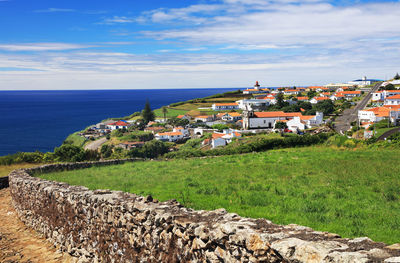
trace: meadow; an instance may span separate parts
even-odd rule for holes
[[[400,243],[400,162],[398,149],[345,149],[321,146],[310,147],[273,150],[266,152],[208,158],[179,159],[164,161],[146,161],[106,167],[95,167],[87,169],[40,175],[42,178],[66,182],[75,185],[83,185],[91,189],[106,189],[119,190],[144,195],[150,195],[160,200],[176,199],[188,207],[208,210],[222,208],[246,217],[265,218],[279,224],[293,223],[308,226],[321,231],[327,231],[339,234],[344,237],[368,236],[374,240],[389,243]]]

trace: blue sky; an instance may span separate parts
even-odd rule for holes
[[[400,69],[400,1],[256,0],[168,0],[127,1],[117,0],[54,1],[46,0],[0,0],[0,90],[21,89],[97,89],[245,87],[253,84],[256,79],[264,86],[312,85],[351,80],[365,76],[385,79],[393,76]]]

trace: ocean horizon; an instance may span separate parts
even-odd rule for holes
[[[0,91],[0,156],[21,152],[28,152],[39,151],[44,152],[53,151],[55,147],[60,146],[69,134],[83,129],[104,119],[128,116],[134,112],[142,110],[147,99],[153,110],[172,103],[208,96],[218,93],[237,90],[242,88],[208,88],[206,89],[160,89],[104,90],[32,90]]]

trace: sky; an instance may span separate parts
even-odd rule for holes
[[[393,77],[400,69],[400,1],[293,0],[127,0],[0,0],[0,90],[73,89],[123,89],[206,88],[251,87],[257,79],[262,86],[294,86],[321,85],[334,82],[346,82],[363,77],[385,79]]]

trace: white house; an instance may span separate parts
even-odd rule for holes
[[[329,100],[331,98],[325,97],[313,97],[310,101],[311,104],[316,104],[321,101]]]
[[[212,109],[216,111],[221,110],[234,110],[239,109],[239,107],[238,103],[234,102],[236,103],[216,103],[212,105]]]
[[[295,117],[292,119],[287,121],[286,124],[289,130],[293,132],[302,131],[306,129],[307,127],[304,121],[302,121],[300,117]]]
[[[120,120],[121,121],[114,122],[107,125],[107,126],[110,130],[114,130],[118,129],[127,128],[130,126],[131,126],[131,124],[127,122]]]
[[[190,121],[191,119],[191,117],[190,116],[185,114],[186,115],[178,115],[177,118],[180,119],[185,119]]]
[[[233,138],[237,138],[242,136],[241,135],[239,132],[231,130],[224,130],[224,132],[222,133],[213,133],[212,136],[211,142],[212,148],[215,148],[219,146],[224,146],[232,142]]]
[[[310,126],[314,126],[322,124],[323,120],[323,114],[319,112],[314,116],[307,116],[303,115],[299,112],[292,112],[286,113],[282,111],[266,112],[243,111],[243,129],[247,130],[248,129],[253,129],[262,128],[264,129],[273,128],[276,122],[283,120],[290,120],[295,117],[299,117],[305,124]]]
[[[384,100],[384,105],[400,105],[400,94],[392,96],[389,97],[386,97]]]
[[[242,99],[244,100],[239,100],[235,102],[238,104],[239,109],[245,110],[247,109],[251,109],[259,107],[265,107],[270,105],[271,104],[271,100],[269,99]],[[275,98],[271,96],[273,100]]]
[[[214,115],[199,115],[201,116],[197,116],[194,118],[195,122],[199,121],[204,122],[210,122],[214,121],[215,118]]]
[[[283,93],[285,94],[283,95],[297,95],[301,92],[299,90],[295,89],[285,89]]]
[[[180,132],[182,133],[184,137],[186,137],[190,136],[189,130],[182,127],[175,127],[174,129],[173,127],[173,132]]]
[[[358,111],[358,119],[360,123],[373,123],[378,122],[384,119],[388,119],[389,118],[392,123],[397,124],[400,118],[400,105],[388,106],[390,105],[384,105],[386,106],[372,108]]]
[[[177,141],[184,138],[184,136],[182,132],[166,132],[162,133],[158,133],[155,135],[155,139],[158,140],[164,141],[168,141],[172,142]]]
[[[229,113],[225,113],[217,114],[217,118],[218,118],[224,121],[230,121],[228,122],[236,121],[240,120],[242,118],[240,113],[236,112],[227,112]]]

